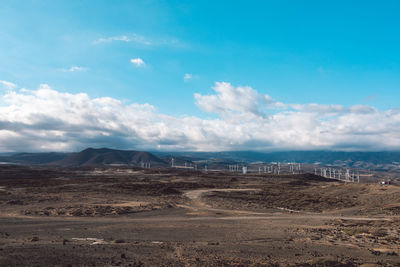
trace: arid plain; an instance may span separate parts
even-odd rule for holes
[[[123,167],[79,168],[1,166],[0,174],[0,266],[360,266],[400,266],[400,187],[395,185],[362,184],[338,182],[310,174],[289,175],[255,174],[242,175],[223,172],[202,172],[168,169],[144,169]]]

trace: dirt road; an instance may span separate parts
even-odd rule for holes
[[[219,220],[223,219],[232,220],[243,220],[280,219],[297,218],[295,219],[310,218],[328,220],[335,220],[339,219],[346,220],[369,221],[389,221],[400,217],[400,216],[371,217],[363,216],[350,216],[330,215],[318,213],[299,211],[277,207],[275,207],[276,211],[272,213],[260,212],[255,212],[243,210],[235,210],[229,209],[213,208],[208,205],[202,200],[202,196],[214,192],[243,192],[260,191],[260,189],[252,188],[238,189],[226,188],[224,189],[203,189],[186,191],[183,195],[191,200],[190,205],[180,205],[178,206],[191,210],[200,211],[204,212],[198,214],[204,214],[206,211],[210,214],[225,215],[229,214],[231,216],[219,216],[214,218]],[[288,216],[288,213],[295,213],[292,215]],[[198,217],[199,220],[205,217]],[[213,217],[208,217],[206,218],[210,219]],[[284,212],[277,212],[282,211]]]
[[[94,175],[89,171],[62,170],[62,175],[54,171],[45,177],[38,177],[28,168],[24,174],[20,168],[13,173],[9,168],[0,179],[0,266],[211,266],[356,266],[364,263],[391,266],[400,266],[400,218],[395,214],[397,206],[388,206],[393,214],[388,214],[385,205],[398,203],[399,189],[395,187],[382,187],[363,185],[345,185],[311,181],[298,178],[272,179],[241,177],[226,177],[222,174],[206,174],[194,177],[191,173],[159,173],[127,172],[108,170],[104,172],[99,171]],[[44,175],[41,168],[37,173]]]

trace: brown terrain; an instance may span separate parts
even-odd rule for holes
[[[245,175],[219,172],[199,172],[169,169],[144,169],[123,167],[77,168],[0,166],[0,266],[400,266],[400,187],[395,185],[341,183],[310,174],[275,176],[271,174],[262,175],[254,174]]]

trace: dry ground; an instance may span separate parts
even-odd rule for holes
[[[352,266],[365,265],[400,266],[400,187],[371,184],[347,184],[328,181],[312,175],[286,176],[281,177],[249,175],[245,176],[222,173],[200,173],[171,170],[145,170],[124,168],[78,169],[36,168],[11,166],[1,166],[0,171],[0,266]]]

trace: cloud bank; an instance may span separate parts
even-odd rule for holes
[[[348,108],[338,105],[306,104],[308,105],[279,103],[269,96],[258,92],[249,86],[237,87],[225,82],[217,82],[213,88],[214,93],[209,95],[195,94],[196,105],[203,110],[216,115],[215,119],[206,119],[190,116],[176,117],[159,113],[155,107],[149,104],[127,104],[117,99],[107,97],[93,98],[84,93],[74,94],[60,92],[44,84],[35,90],[20,89],[0,92],[0,151],[75,151],[89,146],[98,147],[109,147],[125,149],[150,149],[208,151],[231,150],[287,150],[308,149],[363,150],[400,150],[400,109],[380,111],[372,107],[358,105]]]

